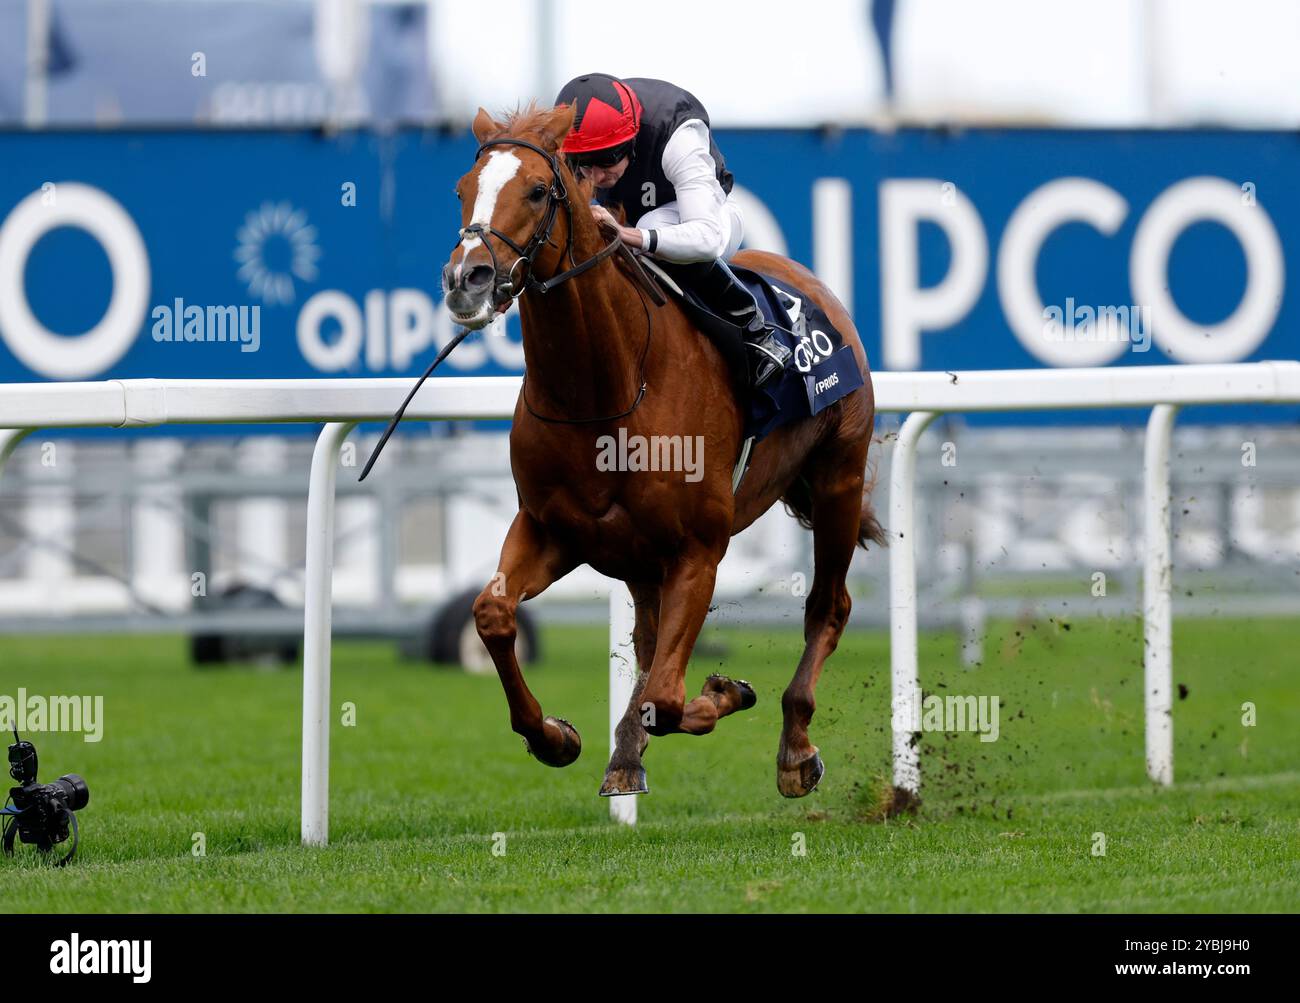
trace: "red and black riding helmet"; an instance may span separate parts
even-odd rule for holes
[[[575,105],[576,109],[574,126],[563,142],[561,152],[576,166],[609,166],[631,153],[632,145],[641,125],[642,106],[634,91],[626,83],[608,74],[594,73],[575,78],[563,86],[556,99],[556,105]]]

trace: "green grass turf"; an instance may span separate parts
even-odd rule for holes
[[[642,823],[636,829],[614,826],[596,793],[607,757],[606,629],[556,628],[544,633],[545,659],[530,675],[544,710],[570,719],[584,736],[585,754],[566,770],[549,769],[532,760],[510,730],[498,681],[400,661],[389,644],[340,642],[335,649],[333,704],[356,703],[356,726],[333,725],[331,846],[299,847],[300,673],[243,668],[197,671],[189,666],[181,638],[0,638],[0,694],[103,694],[104,741],[91,745],[70,734],[36,734],[45,782],[66,771],[84,773],[92,792],[77,862],[62,871],[42,865],[29,847],[0,865],[7,911],[1293,911],[1300,907],[1300,625],[1292,621],[1178,622],[1175,641],[1176,678],[1188,691],[1175,707],[1177,787],[1157,791],[1144,777],[1139,623],[1099,621],[993,625],[981,669],[962,669],[951,634],[922,637],[922,680],[927,692],[997,694],[1002,700],[1000,741],[981,745],[973,734],[925,735],[925,803],[916,818],[873,821],[876,798],[889,767],[888,648],[885,634],[850,630],[823,676],[813,733],[828,767],[820,791],[798,802],[780,799],[773,780],[781,697],[802,643],[797,629],[708,631],[687,680],[692,694],[711,670],[753,680],[758,707],[722,721],[712,736],[653,739],[646,760],[652,794],[640,799]],[[1243,728],[1241,704],[1256,704],[1257,726]],[[506,833],[504,856],[491,852],[496,832]],[[206,856],[191,853],[197,832],[205,834]],[[1106,855],[1092,854],[1098,832],[1106,834]]]

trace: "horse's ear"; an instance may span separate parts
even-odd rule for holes
[[[544,145],[554,152],[558,151],[561,144],[573,127],[576,115],[576,103],[558,106],[541,118],[538,131],[545,140]]]
[[[472,130],[480,145],[492,136],[500,134],[505,131],[506,126],[495,121],[485,108],[480,107],[472,125]]]

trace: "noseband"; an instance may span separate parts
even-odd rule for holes
[[[534,261],[542,247],[552,243],[551,236],[561,205],[567,214],[568,222],[566,245],[560,261],[567,259],[573,264],[573,210],[556,155],[526,141],[514,138],[500,138],[484,142],[477,150],[475,160],[489,147],[504,145],[520,146],[538,153],[547,160],[553,175],[548,195],[546,212],[525,246],[521,247],[510,237],[489,224],[474,223],[460,230],[461,242],[467,236],[477,236],[486,248],[492,261],[496,282],[494,293],[502,301],[512,299],[529,290],[545,293],[556,286],[583,273],[617,251],[621,243],[618,236],[589,259],[545,280],[539,280],[533,275]],[[504,276],[488,236],[496,237],[518,255]],[[514,275],[522,263],[523,268],[519,279]]]

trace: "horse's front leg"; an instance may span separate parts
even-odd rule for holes
[[[543,763],[556,767],[567,766],[577,758],[581,750],[581,740],[575,728],[563,719],[543,716],[539,705],[526,684],[515,655],[516,611],[519,602],[537,595],[572,569],[576,563],[547,534],[545,528],[522,509],[517,513],[504,542],[497,572],[476,599],[473,609],[477,630],[497,669],[509,706],[512,729],[523,737],[530,752]]]
[[[603,796],[648,793],[642,757],[649,740],[642,719],[642,692],[655,656],[661,591],[658,585],[627,584],[634,602],[635,618],[633,641],[637,665],[637,675],[628,707],[615,729],[615,744],[599,794]]]

